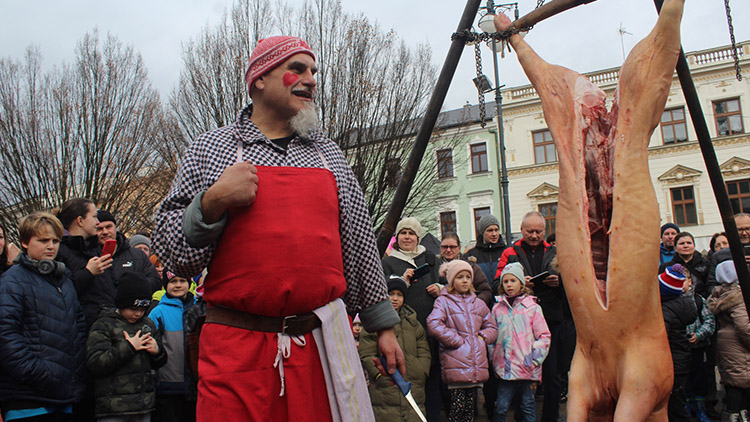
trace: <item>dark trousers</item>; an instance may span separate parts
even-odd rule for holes
[[[729,413],[737,413],[741,410],[750,409],[750,389],[746,388],[739,388],[731,386],[725,384],[725,389],[726,393],[725,400],[725,411]]]
[[[477,387],[472,387],[470,388],[460,388],[450,389],[450,409],[448,418],[449,422],[472,422],[475,420],[475,416],[477,393]]]
[[[511,403],[516,403],[515,410],[515,420],[523,422],[535,422],[535,401],[536,381],[520,380],[509,381],[507,380],[499,380],[498,389],[498,394],[496,403],[495,412],[492,416],[492,422],[505,422],[507,413]]]
[[[425,399],[426,415],[427,422],[440,422],[440,418],[442,406],[442,401],[440,385],[441,383],[441,372],[439,363],[435,364],[433,363],[430,368],[430,372],[426,381],[425,387],[426,401]]]
[[[152,414],[151,420],[154,422],[194,422],[196,419],[196,400],[188,400],[184,395],[166,396],[156,395],[156,406],[155,410]]]
[[[685,391],[688,375],[686,374],[682,374],[678,375],[675,375],[673,389],[670,396],[668,404],[668,418],[669,422],[682,422],[691,420],[686,409],[686,389]]]
[[[691,397],[694,396],[705,397],[712,392],[711,387],[712,383],[715,392],[715,380],[713,360],[709,358],[710,352],[709,347],[701,348],[691,349],[691,357],[690,372],[688,376],[688,381],[686,387],[687,395]]]
[[[558,422],[561,391],[560,378],[558,372],[558,364],[560,345],[561,340],[560,335],[561,322],[548,323],[548,325],[551,335],[551,342],[549,352],[542,366],[543,404],[541,422]]]

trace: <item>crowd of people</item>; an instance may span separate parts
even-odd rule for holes
[[[414,218],[405,218],[398,223],[393,250],[382,260],[392,304],[403,318],[397,336],[407,359],[406,379],[412,381],[416,400],[428,421],[439,421],[441,412],[451,421],[473,421],[478,413],[478,389],[484,392],[487,415],[494,421],[504,421],[511,408],[517,421],[537,421],[536,390],[541,385],[541,421],[558,421],[560,405],[567,397],[567,377],[575,347],[575,328],[557,263],[554,234],[545,239],[546,227],[543,215],[530,211],[521,221],[521,239],[506,247],[499,234],[499,221],[491,214],[478,220],[477,244],[462,254],[459,237],[454,233],[443,234],[440,253],[434,258],[420,242],[423,236],[421,224]],[[668,408],[669,421],[745,420],[750,403],[750,327],[725,233],[715,233],[705,255],[695,250],[695,238],[672,223],[663,225],[659,272],[654,277],[654,287],[659,286],[664,321],[674,366],[674,385]],[[364,330],[359,353],[370,380],[369,387],[377,421],[418,421],[418,415],[393,385],[379,375],[371,360],[377,357],[371,334]],[[750,250],[750,215],[742,213],[735,216],[741,242]],[[725,394],[722,406],[718,406],[716,365]]]
[[[541,420],[557,422],[575,344],[575,329],[552,239],[547,237],[545,219],[538,211],[525,214],[520,225],[521,239],[506,245],[496,217],[487,214],[479,220],[476,245],[463,253],[456,233],[445,233],[437,255],[420,244],[424,234],[419,220],[406,217],[398,223],[393,251],[380,260],[363,193],[341,150],[321,132],[312,100],[315,92],[315,55],[307,43],[297,37],[277,36],[258,41],[244,78],[252,101],[231,124],[199,136],[186,151],[171,190],[157,211],[152,239],[144,232],[128,238],[118,230],[117,217],[84,198],[68,199],[55,213],[35,212],[19,220],[19,248],[5,241],[6,228],[0,228],[0,406],[3,421],[90,421],[292,420],[296,422],[420,420],[418,411],[429,421],[475,421],[481,388],[491,420],[503,422],[511,409],[517,421],[535,421],[537,388],[543,394]],[[705,421],[716,408],[716,365],[725,391],[723,410],[727,420],[746,420],[750,399],[750,325],[724,234],[715,234],[707,257],[695,251],[694,237],[673,224],[662,226],[661,267],[653,279],[661,294],[664,319],[674,363],[674,387],[669,406],[670,420],[683,421],[688,412]],[[750,246],[750,214],[735,216],[742,244]],[[398,371],[410,383],[411,403],[391,380]]]

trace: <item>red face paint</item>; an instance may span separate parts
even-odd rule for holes
[[[288,87],[296,83],[299,79],[299,78],[296,74],[289,72],[288,72],[283,75],[283,83],[285,87]]]

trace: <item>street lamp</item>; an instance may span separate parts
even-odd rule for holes
[[[506,158],[503,129],[501,86],[499,80],[499,74],[497,54],[498,50],[503,48],[503,43],[497,43],[495,37],[490,37],[489,45],[492,51],[494,70],[495,90],[496,124],[495,136],[496,142],[497,159],[500,165],[500,185],[502,192],[502,199],[504,228],[504,232],[507,244],[511,246],[511,237],[510,212],[508,186],[509,182],[507,173]],[[495,5],[493,0],[487,0],[486,6],[480,7],[479,12],[482,16],[480,17],[478,25],[481,30],[488,34],[493,34],[497,32],[494,25],[494,18],[498,10],[513,9],[515,19],[518,20],[519,14],[517,3],[512,3]],[[484,93],[494,90],[489,85],[489,89],[478,88]],[[485,77],[485,81],[489,84]]]

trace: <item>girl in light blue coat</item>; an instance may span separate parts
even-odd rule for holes
[[[498,327],[497,341],[492,356],[494,370],[499,379],[498,395],[492,422],[504,422],[509,407],[514,396],[519,396],[520,408],[524,416],[523,422],[532,422],[536,421],[534,396],[536,382],[541,380],[542,364],[549,351],[551,336],[540,306],[536,303],[536,299],[526,285],[523,267],[520,263],[510,263],[505,266],[501,276],[500,298],[492,312]]]

